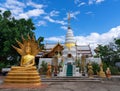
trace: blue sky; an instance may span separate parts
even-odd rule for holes
[[[104,44],[108,43],[113,40],[113,38],[119,37],[120,35],[120,0],[0,0],[0,9],[4,11],[5,10],[9,10],[13,13],[12,14],[16,19],[25,18],[25,19],[32,18],[36,28],[35,33],[36,37],[42,36],[45,37],[45,41],[49,43],[50,42],[55,42],[53,43],[60,41],[60,42],[64,42],[66,31],[67,33],[67,13],[70,12],[71,18],[71,27],[73,31],[75,36],[75,40],[76,40],[78,44],[84,45],[89,44],[92,46],[90,47],[95,47],[97,43],[98,44]]]

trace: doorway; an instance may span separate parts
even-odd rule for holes
[[[65,75],[69,76],[73,76],[73,67],[71,63],[67,63],[67,74]]]

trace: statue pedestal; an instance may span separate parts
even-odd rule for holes
[[[38,72],[37,71],[36,67],[34,66],[28,67],[14,66],[13,66],[7,75],[4,81],[5,84],[29,84],[38,85],[36,84],[40,85],[41,81],[40,83],[40,77]]]

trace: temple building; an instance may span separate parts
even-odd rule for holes
[[[78,45],[76,44],[76,40],[74,38],[73,31],[71,27],[70,26],[70,14],[68,14],[68,28],[65,39],[65,43],[63,44],[64,43],[59,43],[59,42],[55,44],[46,43],[44,46],[44,51],[40,52],[39,54],[40,58],[39,61],[39,65],[38,67],[39,69],[42,62],[43,61],[47,62],[47,63],[49,62],[54,68],[55,66],[55,70],[57,73],[58,69],[56,69],[60,64],[61,66],[61,68],[59,70],[58,76],[80,76],[81,74],[81,72],[86,72],[85,66],[86,62],[85,58],[91,58],[92,56],[92,54],[91,49],[89,45]],[[81,69],[77,66],[76,61],[77,61],[80,60],[80,63],[84,65],[81,65]]]

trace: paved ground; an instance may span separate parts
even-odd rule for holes
[[[44,85],[38,86],[28,86],[30,87],[22,86],[23,87],[15,85],[14,88],[10,86],[7,87],[5,86],[1,83],[0,86],[0,91],[120,91],[120,81],[104,81],[100,82],[46,82],[42,84]],[[0,79],[1,81],[2,83],[2,78]]]

